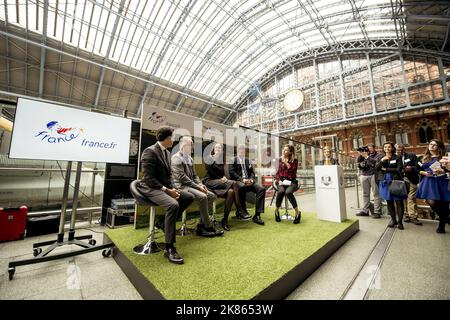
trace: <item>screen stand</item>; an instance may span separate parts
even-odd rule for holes
[[[33,244],[33,252],[34,258],[23,260],[10,262],[8,268],[9,276],[9,280],[12,280],[17,266],[21,266],[59,259],[83,254],[100,250],[104,250],[102,253],[104,257],[111,256],[113,243],[109,243],[100,245],[96,245],[96,240],[92,239],[92,235],[79,236],[75,236],[75,223],[78,204],[78,198],[81,175],[82,162],[77,162],[72,211],[71,215],[70,226],[67,240],[64,240],[64,234],[65,218],[67,207],[67,202],[69,193],[71,170],[72,172],[72,161],[68,161],[66,171],[63,195],[59,229],[56,241],[47,241]],[[48,256],[48,254],[58,247],[66,246],[67,245],[76,245],[82,247],[83,249],[66,252]],[[49,246],[43,251],[40,247],[44,246]],[[89,240],[88,243],[81,241],[82,240]]]

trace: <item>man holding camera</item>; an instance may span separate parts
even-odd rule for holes
[[[363,191],[363,199],[364,205],[361,212],[357,213],[356,216],[369,216],[369,210],[371,206],[370,201],[370,194],[371,188],[374,199],[374,208],[373,212],[372,217],[376,219],[381,217],[381,199],[379,196],[378,182],[383,179],[381,177],[377,177],[377,172],[375,168],[376,163],[382,158],[382,154],[376,152],[374,144],[368,144],[368,145],[357,149],[359,155],[357,159],[358,167],[361,171],[360,180]]]

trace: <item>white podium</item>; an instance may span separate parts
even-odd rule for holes
[[[341,167],[337,165],[322,165],[318,166],[315,166],[315,181],[316,199],[317,219],[335,222],[341,222],[347,219],[346,210],[346,202],[345,195],[343,171]]]

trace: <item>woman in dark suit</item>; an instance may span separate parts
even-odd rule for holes
[[[295,197],[293,193],[298,189],[298,181],[296,177],[298,166],[298,161],[295,157],[295,148],[291,145],[285,145],[282,151],[282,155],[278,161],[277,174],[276,172],[275,180],[278,185],[278,190],[276,200],[275,219],[277,223],[281,221],[279,213],[279,209],[283,200],[285,195],[287,196],[289,200],[295,211],[295,218],[293,222],[295,224],[300,223],[301,217],[301,213],[298,209],[298,206]]]
[[[407,193],[403,196],[395,195],[389,192],[389,186],[392,180],[403,180],[401,157],[397,156],[395,147],[392,142],[387,142],[383,144],[384,157],[379,160],[374,169],[383,173],[383,180],[379,182],[379,194],[382,199],[386,200],[387,204],[388,212],[391,217],[391,221],[389,222],[388,227],[393,227],[397,225],[398,229],[403,230],[404,200],[407,199]]]
[[[202,181],[204,185],[219,197],[225,198],[224,217],[221,222],[222,228],[227,231],[231,229],[228,223],[228,218],[234,201],[237,211],[240,212],[236,215],[242,214],[243,212],[240,202],[238,188],[238,181],[230,180],[226,178],[224,169],[223,148],[220,143],[216,143],[213,148],[210,155],[206,161],[206,174]]]

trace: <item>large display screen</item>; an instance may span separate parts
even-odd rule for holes
[[[66,107],[59,105],[32,100],[19,98],[16,110],[9,155],[10,158],[25,159],[54,160],[118,163],[128,163],[129,157],[131,126],[132,120],[113,116]]]

